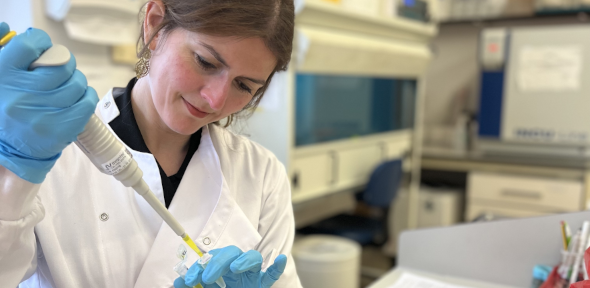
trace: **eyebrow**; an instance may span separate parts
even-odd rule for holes
[[[241,77],[243,78],[257,84],[263,85],[263,87],[266,83],[266,81],[262,80],[254,79],[247,77]]]
[[[210,45],[200,41],[199,43],[204,47],[221,63],[225,66],[229,68],[229,66],[227,63],[215,49]],[[255,79],[247,77],[241,77],[243,78],[254,83],[261,85],[265,85],[267,81],[263,80]]]
[[[226,62],[221,56],[212,46],[200,41],[199,43],[204,47],[221,63],[225,66],[229,68],[229,66]]]

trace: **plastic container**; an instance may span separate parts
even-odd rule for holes
[[[325,235],[311,235],[297,241],[294,245],[292,253],[302,285],[307,288],[323,288],[327,287],[354,288],[360,287],[360,262],[361,248],[359,244],[353,241],[341,237]]]

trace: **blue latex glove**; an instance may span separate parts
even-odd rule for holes
[[[4,37],[10,30],[9,26],[5,22],[1,22],[0,25],[0,39]]]
[[[174,283],[174,288],[188,288],[193,287],[200,283],[206,288],[215,288],[220,287],[214,282],[222,275],[228,288],[269,288],[277,281],[284,271],[287,263],[287,257],[281,254],[277,257],[272,265],[268,268],[266,272],[261,271],[263,259],[260,253],[254,250],[243,252],[235,246],[229,246],[220,249],[216,249],[209,252],[213,257],[204,270],[197,262],[189,268],[184,280],[181,278],[177,278]]]
[[[25,180],[35,183],[41,183],[58,158],[65,147],[75,140],[77,135],[82,131],[95,109],[98,99],[95,90],[87,86],[86,77],[76,69],[76,62],[73,54],[68,64],[57,67],[39,67],[29,72],[28,67],[46,50],[52,47],[51,39],[44,31],[30,28],[25,33],[15,36],[0,52],[0,164]],[[4,36],[9,29],[7,23],[0,23],[0,37]]]

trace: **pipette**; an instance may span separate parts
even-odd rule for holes
[[[75,143],[101,172],[113,176],[127,187],[131,187],[147,201],[150,206],[154,209],[171,228],[180,237],[201,257],[204,255],[181,225],[167,209],[157,198],[143,179],[143,173],[129,151],[125,147],[109,130],[103,122],[93,113],[85,127],[83,132],[79,134]],[[54,45],[47,50],[35,61],[30,65],[29,69],[33,69],[44,66],[59,66],[64,65],[69,62],[71,55],[70,51],[65,47],[61,45]],[[5,46],[17,33],[12,31],[0,39],[0,47]],[[223,282],[223,278],[217,281]]]
[[[127,187],[131,187],[147,201],[152,207],[172,229],[175,233],[183,239],[200,257],[200,259],[211,258],[209,253],[203,254],[180,224],[166,208],[156,197],[147,184],[143,179],[143,173],[129,152],[120,141],[118,141],[101,120],[96,115],[92,115],[84,130],[77,138],[76,144],[94,164],[99,170],[106,174],[113,176]],[[216,282],[221,288],[226,287],[223,278],[221,276]],[[198,263],[202,265],[207,263]]]
[[[107,128],[105,124],[93,113],[84,130],[77,138],[76,145],[82,150],[95,166],[102,172],[113,176],[127,187],[131,187],[147,201],[150,205],[163,219],[172,229],[178,236],[182,237],[185,242],[201,257],[203,254],[194,243],[190,237],[185,233],[184,229],[180,224],[157,198],[149,188],[146,182],[142,179],[143,173],[129,152],[120,141],[117,140]],[[29,69],[44,66],[58,66],[65,65],[70,59],[71,55],[68,49],[61,45],[54,45],[41,55],[36,61],[32,63]],[[16,34],[13,30],[0,40],[0,44],[6,45]]]
[[[54,45],[47,50],[35,61],[29,66],[30,70],[34,69],[38,67],[47,66],[60,66],[64,65],[68,63],[71,57],[69,50],[65,46],[59,45]],[[0,39],[0,47],[4,46],[16,35],[16,31],[10,31],[9,33]]]

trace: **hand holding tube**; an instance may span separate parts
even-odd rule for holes
[[[193,264],[189,269],[184,279],[179,278],[174,282],[175,288],[185,288],[192,287],[200,283],[206,288],[219,286],[213,283],[221,276],[229,288],[270,288],[277,281],[284,271],[287,263],[287,257],[284,255],[279,255],[265,273],[261,271],[262,267],[263,259],[260,253],[254,250],[243,252],[235,246],[229,246],[220,249],[216,249],[209,252],[213,256],[205,269],[197,263]]]

